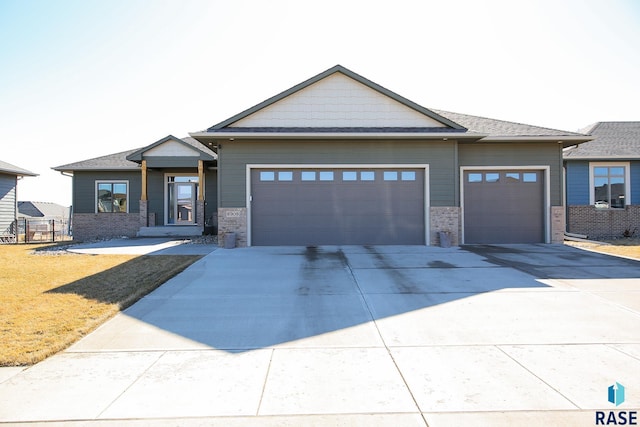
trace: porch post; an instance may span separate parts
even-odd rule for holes
[[[139,203],[139,224],[140,228],[148,226],[148,212],[147,189],[147,167],[146,160],[142,160],[141,171],[141,199]]]
[[[204,183],[204,161],[202,160],[198,160],[198,182],[201,190],[205,187],[203,185]],[[204,192],[199,190],[198,199],[199,200],[204,200]]]
[[[198,199],[196,203],[196,222],[202,229],[204,232],[205,214],[204,187],[204,161],[199,159],[198,164],[198,180],[199,186]]]
[[[142,179],[141,200],[143,201],[147,201],[147,165],[146,160],[142,160],[142,169],[141,167]]]

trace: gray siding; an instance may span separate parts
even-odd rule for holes
[[[137,171],[122,171],[118,172],[104,171],[91,171],[87,172],[81,171],[75,171],[73,181],[73,200],[74,212],[81,213],[95,213],[95,185],[96,180],[124,180],[129,181],[129,198],[128,202],[129,206],[129,213],[139,213],[139,202],[141,195],[141,173]]]
[[[456,165],[456,141],[397,141],[381,140],[363,141],[359,140],[325,141],[321,140],[307,141],[235,141],[222,142],[223,149],[219,149],[219,176],[221,192],[219,202],[219,207],[246,207],[246,164],[430,164],[430,184],[431,206],[454,206],[456,202],[458,176]]]
[[[165,170],[153,170],[148,172],[147,181],[148,214],[154,213],[156,217],[156,226],[160,226],[164,225],[164,217],[165,213],[164,202],[164,179]]]
[[[16,219],[16,190],[17,180],[15,175],[1,174],[0,172],[0,234],[8,232],[12,222]]]
[[[460,166],[550,166],[550,198],[552,206],[562,206],[562,158],[561,145],[554,142],[546,143],[463,143],[459,144],[459,160]]]

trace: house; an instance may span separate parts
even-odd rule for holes
[[[2,161],[0,161],[0,241],[5,242],[5,241],[16,242],[16,228],[15,223],[17,216],[17,181],[25,176],[35,177],[38,175],[27,170]]]
[[[591,134],[595,139],[584,144],[567,147],[563,153],[566,175],[567,230],[573,233],[583,234],[595,239],[627,237],[640,234],[640,140],[640,122],[629,121],[625,122],[599,122],[584,129],[584,133]]]
[[[26,234],[25,241],[33,241],[34,239],[51,240],[59,240],[64,236],[68,236],[70,231],[70,218],[71,212],[70,207],[66,207],[52,202],[18,201],[18,218],[19,228],[25,227],[21,233]]]
[[[437,244],[441,235],[450,238],[453,243],[541,243],[562,242],[565,229],[562,176],[562,149],[591,139],[581,134],[431,109],[427,109],[341,66],[337,65],[279,94],[205,130],[189,134],[193,140],[168,137],[145,148],[54,168],[73,173],[75,231],[84,238],[107,233],[126,235],[153,233],[158,226],[175,229],[182,224],[195,224],[201,232],[204,218],[214,214],[222,237],[234,232],[238,245],[405,244]],[[196,179],[195,157],[198,157],[198,183],[206,182],[205,191],[170,187],[192,180],[178,180],[178,171]],[[195,191],[207,210],[198,205],[193,215]]]
[[[74,239],[81,240],[122,236],[173,235],[187,236],[203,234],[205,221],[215,212],[217,195],[216,155],[213,151],[191,138],[179,138],[169,135],[145,147],[55,167],[57,171],[72,175],[73,189],[72,194]]]

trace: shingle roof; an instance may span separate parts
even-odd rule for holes
[[[69,216],[69,208],[52,202],[42,202],[20,201],[18,203],[18,217],[30,217],[37,218],[56,217],[65,218]]]
[[[55,167],[52,169],[59,171],[103,170],[139,170],[139,164],[133,161],[127,160],[128,156],[147,147],[135,149],[108,155],[90,159]],[[189,137],[179,138],[189,145],[216,158],[217,154],[193,138]]]
[[[37,174],[27,170],[11,164],[0,160],[0,173],[7,173],[12,175],[21,176],[37,176]]]
[[[138,170],[140,166],[136,163],[125,158],[137,150],[135,149],[103,156],[81,161],[55,167],[52,169],[59,171],[92,170]]]
[[[594,136],[595,140],[565,150],[563,157],[568,160],[575,159],[635,159],[640,158],[640,121],[627,121],[625,122],[599,122],[584,129],[584,132]]]
[[[525,124],[494,119],[457,113],[433,109],[431,110],[465,127],[471,132],[486,134],[492,137],[509,136],[583,136],[583,134],[561,130],[547,128]]]

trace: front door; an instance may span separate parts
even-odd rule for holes
[[[168,188],[167,224],[180,225],[191,225],[195,223],[196,213],[195,214],[197,188],[197,184],[193,182],[169,182]]]

